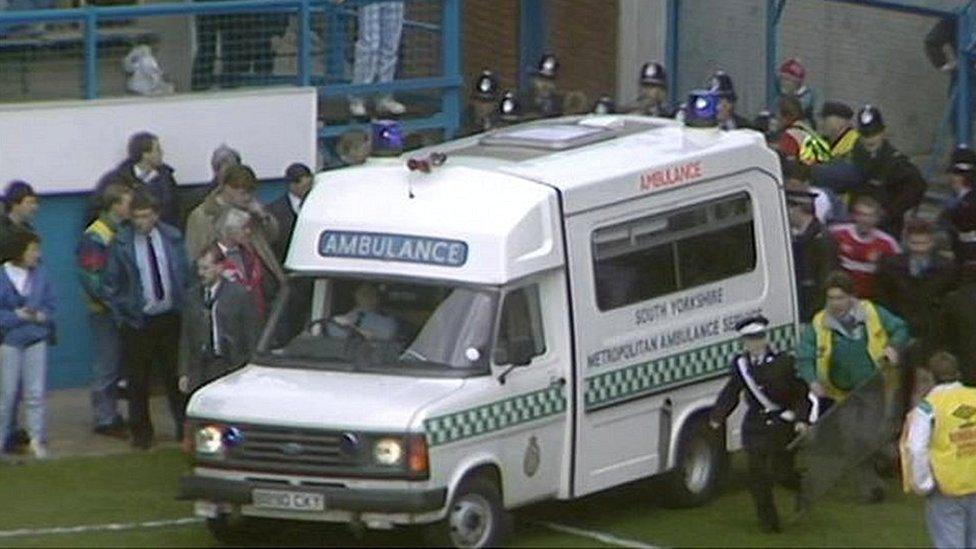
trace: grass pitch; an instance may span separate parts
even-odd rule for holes
[[[641,482],[571,502],[548,502],[517,511],[513,546],[577,547],[600,545],[591,539],[550,531],[542,523],[551,522],[610,534],[618,537],[660,546],[815,547],[861,546],[866,547],[929,546],[924,528],[922,499],[901,493],[895,481],[889,483],[887,501],[877,505],[861,505],[843,485],[796,524],[787,524],[782,535],[759,535],[752,505],[744,484],[744,460],[736,458],[718,499],[701,508],[677,510],[663,508],[653,482]],[[72,458],[0,469],[0,546],[148,547],[216,546],[202,524],[62,534],[3,537],[3,532],[14,530],[129,523],[185,518],[192,515],[192,505],[175,500],[179,476],[188,469],[186,458],[173,449],[103,458]],[[414,531],[368,532],[361,540],[341,529],[294,523],[277,523],[255,535],[254,545],[325,545],[396,546],[420,544],[421,538]],[[785,492],[778,492],[778,503],[786,516],[793,499]]]

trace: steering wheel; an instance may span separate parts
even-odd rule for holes
[[[336,327],[347,331],[350,336],[354,335],[358,338],[363,340],[367,339],[366,333],[360,328],[354,325],[346,325],[336,321],[335,317],[323,317],[307,322],[303,327],[302,332],[310,331],[312,327],[319,325],[332,325]]]

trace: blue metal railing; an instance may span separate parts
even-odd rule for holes
[[[347,0],[340,5],[328,0],[231,0],[219,2],[186,2],[103,7],[89,6],[79,8],[21,11],[0,11],[0,27],[40,23],[80,23],[82,30],[83,74],[83,95],[87,100],[99,97],[98,53],[99,25],[104,22],[159,17],[277,13],[297,16],[297,74],[273,77],[268,80],[275,83],[289,83],[299,86],[315,85],[321,97],[334,97],[421,90],[435,90],[440,92],[440,111],[424,118],[403,120],[405,127],[415,129],[442,129],[448,138],[456,134],[460,123],[460,90],[462,83],[460,63],[460,0],[440,0],[440,24],[408,20],[404,21],[404,28],[440,35],[441,74],[435,77],[400,79],[390,83],[354,84],[342,82],[346,44],[340,32],[330,32],[325,54],[326,64],[324,78],[315,77],[313,67],[313,15],[323,14],[338,29],[344,18],[355,17],[356,8],[375,0]],[[322,128],[321,138],[335,137],[347,129],[362,124],[344,124]]]

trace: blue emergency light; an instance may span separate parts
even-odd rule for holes
[[[687,126],[700,128],[707,127],[713,127],[717,125],[717,114],[718,98],[713,92],[706,90],[694,90],[689,93],[685,121]]]
[[[391,120],[377,120],[372,123],[372,137],[371,141],[372,147],[372,154],[375,156],[398,156],[403,152],[404,142],[401,123]]]

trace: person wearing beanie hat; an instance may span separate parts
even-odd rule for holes
[[[861,176],[857,186],[850,190],[857,196],[869,195],[881,204],[883,212],[880,228],[896,238],[900,238],[905,214],[919,205],[924,196],[927,184],[920,171],[907,156],[896,149],[887,138],[886,127],[880,110],[872,105],[866,105],[857,113],[857,125],[861,136],[852,152],[852,163]]]
[[[853,109],[844,103],[837,101],[826,101],[822,106],[819,114],[821,121],[819,127],[823,135],[830,143],[831,156],[834,160],[843,159],[849,159],[855,144],[860,137],[860,133],[855,129],[853,121],[854,115]]]
[[[732,79],[726,72],[719,70],[714,73],[709,82],[708,88],[718,99],[716,118],[722,130],[742,129],[753,129],[752,125],[749,120],[735,113],[735,105],[737,98]]]
[[[817,101],[814,89],[806,84],[806,70],[798,58],[789,58],[781,65],[778,73],[779,93],[784,96],[794,97],[800,101],[804,117],[811,127],[816,128],[815,111]]]
[[[946,170],[954,196],[950,201],[943,215],[949,227],[949,236],[958,265],[962,268],[973,268],[976,272],[976,193],[972,190],[976,182],[976,152],[964,145],[956,148],[953,152]]]
[[[709,426],[714,430],[723,429],[727,419],[738,405],[744,393],[747,410],[742,425],[742,439],[748,462],[748,484],[759,521],[760,530],[765,533],[780,532],[781,527],[772,489],[777,484],[799,492],[802,479],[794,467],[792,452],[787,448],[795,433],[805,432],[811,419],[812,402],[808,397],[808,387],[797,375],[792,356],[778,351],[770,345],[768,334],[769,320],[760,314],[741,319],[735,326],[743,351],[732,357],[729,377],[709,415]]]
[[[631,113],[657,117],[674,118],[675,110],[668,102],[667,73],[663,65],[657,62],[648,62],[641,67],[639,77],[640,91],[635,105]]]

